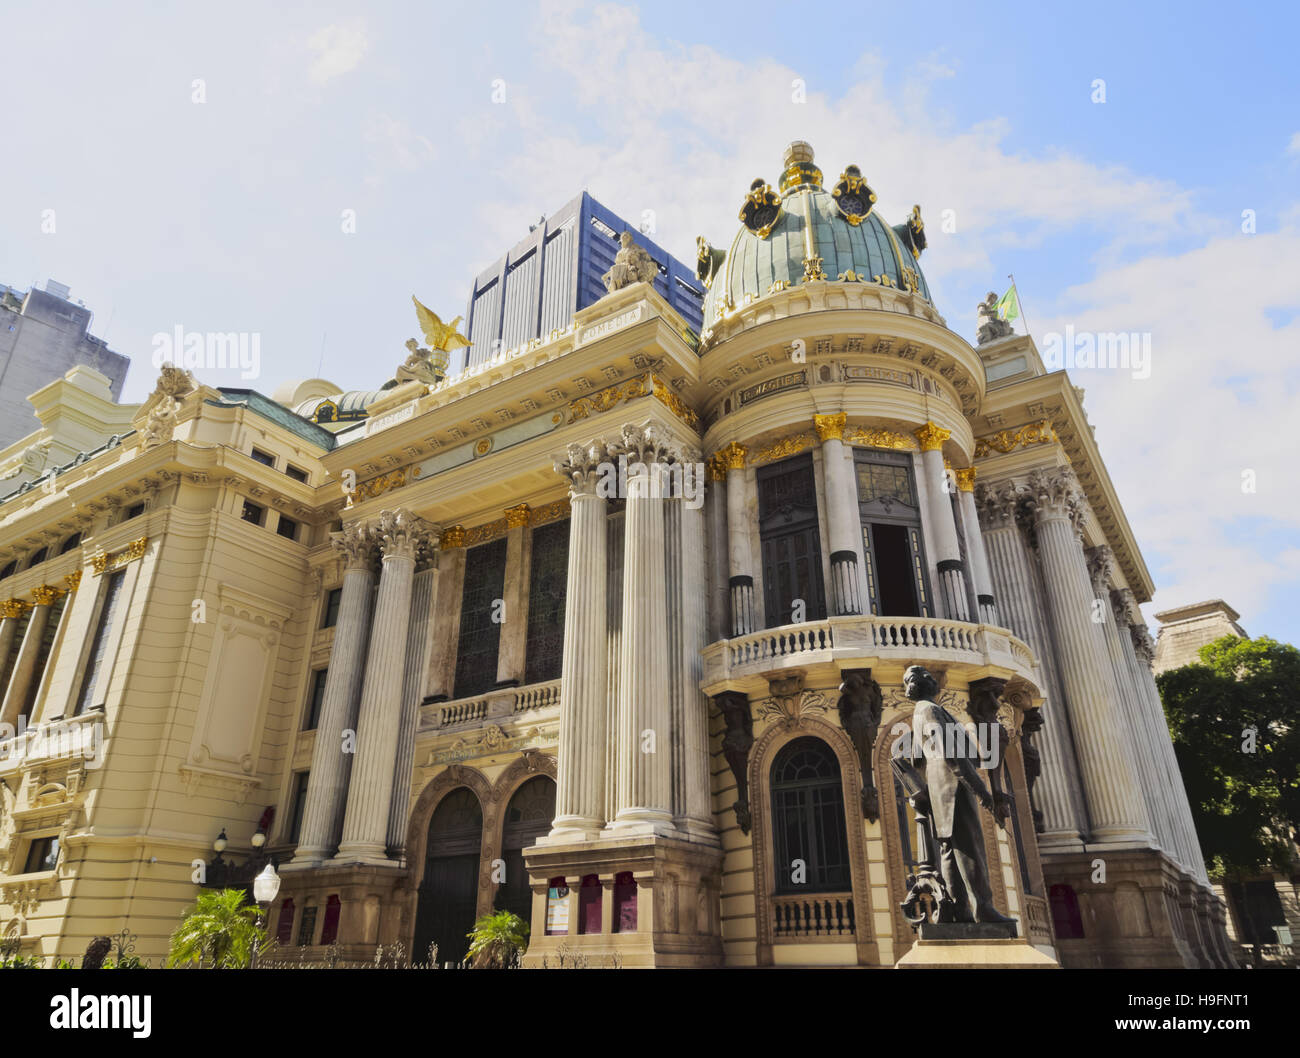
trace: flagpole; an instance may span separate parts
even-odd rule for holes
[[[1023,302],[1020,295],[1013,274],[1008,273],[1008,277],[1011,281],[1013,288],[1016,288],[1016,297],[1017,305],[1020,311],[1020,318],[1024,321],[1026,336],[1029,336],[1029,329],[1026,315],[1023,310]]]

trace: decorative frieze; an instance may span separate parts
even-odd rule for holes
[[[123,550],[110,554],[103,552],[96,554],[92,559],[92,572],[94,576],[99,576],[106,572],[111,572],[125,565],[142,557],[146,552],[149,537],[145,536],[133,541]]]
[[[885,449],[904,450],[914,450],[918,447],[915,441],[901,434],[887,429],[871,427],[856,427],[849,431],[845,438],[846,442],[852,445]]]
[[[1026,425],[1016,430],[1003,430],[991,435],[976,439],[975,458],[983,458],[995,452],[1006,454],[1022,447],[1044,444],[1059,443],[1059,439],[1050,422],[1046,418],[1037,422]],[[995,417],[990,416],[988,421],[993,422]]]

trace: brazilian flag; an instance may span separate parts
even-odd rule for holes
[[[998,318],[1011,322],[1020,317],[1020,307],[1014,282],[1006,293],[1000,299],[997,304]]]

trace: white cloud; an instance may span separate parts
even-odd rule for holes
[[[309,70],[309,78],[318,85],[335,77],[356,69],[369,48],[369,43],[365,22],[360,19],[351,19],[343,22],[327,25],[315,31],[307,40],[307,47],[316,54]]]
[[[1287,153],[1294,155],[1300,155],[1300,132],[1296,132],[1292,136],[1288,144]]]

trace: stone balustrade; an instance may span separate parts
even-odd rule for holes
[[[421,711],[420,731],[474,727],[491,720],[500,720],[535,710],[559,708],[561,681],[556,679],[516,688],[504,688],[478,695],[424,706]]]

